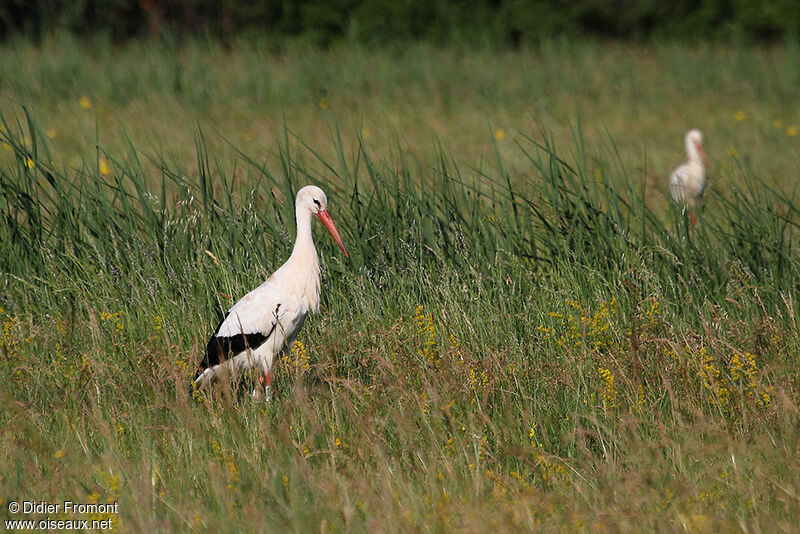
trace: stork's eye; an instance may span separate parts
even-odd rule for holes
[[[313,199],[314,204],[319,208],[321,207],[321,203],[316,199]]]

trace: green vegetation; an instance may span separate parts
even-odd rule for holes
[[[10,500],[120,502],[114,530],[501,531],[563,528],[569,531],[792,531],[800,514],[800,432],[797,226],[799,205],[791,194],[799,166],[796,105],[789,99],[800,73],[794,47],[759,50],[555,46],[498,55],[417,48],[395,54],[348,49],[262,57],[255,50],[209,51],[191,47],[171,52],[141,43],[90,63],[80,47],[66,42],[59,50],[15,46],[1,50],[4,86],[0,185],[0,321],[0,403],[0,497],[5,519]],[[288,256],[294,235],[293,192],[308,182],[322,186],[352,259],[345,260],[326,236],[315,228],[324,271],[322,311],[309,320],[292,352],[278,364],[272,402],[252,400],[242,387],[223,387],[210,396],[192,396],[187,385],[218,312],[262,280]],[[665,175],[682,160],[682,133],[692,125],[703,128],[711,161],[711,188],[696,228],[664,201]],[[87,65],[85,74],[70,78],[64,64]]]
[[[153,37],[165,32],[180,36],[206,34],[229,39],[242,35],[268,35],[273,46],[280,47],[288,40],[299,40],[321,44],[344,40],[381,44],[424,40],[442,43],[490,43],[501,47],[541,41],[557,37],[596,36],[631,39],[661,38],[763,40],[800,35],[800,4],[784,0],[761,0],[757,2],[711,0],[667,4],[656,0],[611,2],[599,0],[439,0],[432,2],[385,0],[340,0],[322,3],[309,0],[264,0],[257,2],[242,0],[176,0],[168,1],[84,0],[68,3],[51,0],[38,0],[32,3],[8,2],[0,6],[0,37],[19,34],[38,38],[61,28],[80,34],[108,34],[119,40],[142,35]]]
[[[398,142],[424,167],[437,163],[437,145],[461,165],[482,168],[496,159],[488,134],[490,127],[499,138],[497,145],[513,183],[529,179],[530,162],[515,146],[516,133],[538,137],[543,130],[571,158],[576,118],[580,117],[590,160],[614,151],[637,178],[647,173],[647,198],[657,210],[664,206],[668,172],[685,159],[682,140],[689,127],[702,129],[709,154],[712,189],[723,191],[747,173],[791,191],[798,164],[797,146],[800,111],[795,103],[800,79],[800,47],[740,48],[662,44],[653,47],[554,43],[516,52],[469,51],[416,45],[393,51],[344,46],[325,51],[300,47],[282,54],[270,54],[257,44],[241,42],[234,50],[195,42],[182,47],[137,42],[115,48],[102,41],[86,44],[61,36],[36,47],[22,42],[0,48],[0,97],[3,111],[10,119],[23,105],[34,112],[56,162],[72,169],[96,160],[96,143],[119,158],[133,143],[152,186],[160,172],[149,161],[164,158],[198,175],[194,138],[201,127],[214,154],[230,164],[231,144],[260,162],[273,159],[285,125],[328,160],[339,158],[330,142],[329,127],[338,123],[345,148],[357,147],[359,134],[376,159],[392,158]],[[13,154],[0,149],[0,161],[11,163]]]

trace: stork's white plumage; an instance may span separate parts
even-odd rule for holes
[[[694,217],[693,210],[697,208],[707,184],[706,177],[706,157],[702,143],[702,133],[696,129],[692,129],[685,135],[685,144],[688,161],[675,169],[670,176],[670,192],[675,202],[690,209],[690,217]],[[693,222],[696,222],[696,218],[692,218]]]
[[[277,356],[290,345],[302,326],[308,313],[318,311],[320,302],[320,266],[311,231],[312,214],[320,219],[344,254],[348,255],[337,230],[328,212],[326,195],[318,186],[306,186],[297,193],[296,208],[297,235],[293,251],[288,260],[263,283],[240,299],[228,312],[207,344],[204,359],[195,379],[195,386],[204,387],[223,371],[233,373],[254,367],[258,368],[260,376],[259,383],[264,387],[269,387],[271,368]]]

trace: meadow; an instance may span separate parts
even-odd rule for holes
[[[120,514],[111,516],[115,531],[363,532],[367,531],[800,532],[800,355],[796,181],[800,168],[799,48],[795,44],[767,47],[552,43],[515,51],[447,49],[418,45],[380,51],[349,44],[321,50],[296,45],[277,51],[242,42],[227,48],[207,43],[80,43],[62,36],[36,46],[16,41],[0,46],[0,278],[0,404],[0,516],[8,520],[10,501],[119,502]],[[346,260],[320,227],[314,230],[323,266],[322,309],[306,323],[294,347],[277,365],[272,401],[253,400],[237,382],[200,396],[187,387],[218,314],[287,259],[294,237],[294,193],[307,182],[322,186],[351,258]],[[667,201],[666,176],[684,158],[682,136],[692,126],[704,130],[711,183],[697,227]]]

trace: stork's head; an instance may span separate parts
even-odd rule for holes
[[[696,129],[693,129],[686,133],[685,142],[688,157],[691,160],[700,161],[705,165],[707,165],[707,159],[703,147],[702,135],[700,131]]]
[[[349,257],[338,232],[327,209],[327,197],[323,190],[316,186],[309,185],[304,187],[298,191],[296,199],[296,211],[307,210],[311,213],[317,216],[329,232],[334,240],[345,255]]]

